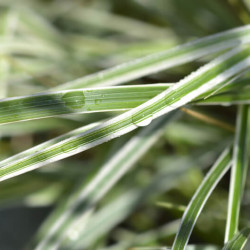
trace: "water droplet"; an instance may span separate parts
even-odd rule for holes
[[[152,120],[152,115],[141,117],[141,115],[139,119],[137,114],[137,117],[135,114],[134,116],[133,114],[132,119],[133,124],[137,126],[138,127],[142,127],[146,126],[150,124]]]
[[[62,100],[64,101],[66,106],[72,109],[81,109],[85,104],[85,97],[82,91],[73,91],[75,92],[70,92],[65,94],[62,96]]]
[[[175,104],[177,100],[176,97],[166,96],[165,99],[165,104],[168,106],[173,108],[177,106]]]

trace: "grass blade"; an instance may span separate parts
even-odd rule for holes
[[[249,49],[240,48],[231,51],[221,56],[209,63],[160,94],[139,106],[87,131],[74,136],[69,139],[62,141],[43,150],[8,164],[2,164],[0,161],[0,181],[4,180],[26,172],[50,163],[70,156],[91,148],[127,133],[139,127],[146,126],[154,119],[162,115],[170,112],[186,104],[205,92],[214,88],[231,77],[248,68],[250,64]]]
[[[0,100],[0,124],[26,120],[36,119],[45,117],[49,117],[57,115],[84,113],[103,111],[127,110],[135,107],[147,101],[168,88],[171,84],[154,84],[147,86],[124,86],[104,88],[87,89],[77,90],[63,91],[19,97],[9,98]]]
[[[96,240],[109,231],[124,220],[128,216],[139,206],[140,206],[150,197],[157,194],[165,192],[169,190],[175,186],[178,177],[183,176],[183,172],[177,168],[171,172],[172,171],[165,171],[164,175],[159,175],[155,177],[148,187],[133,189],[126,192],[121,196],[111,202],[95,213],[90,220],[87,226],[88,230],[79,230],[79,234],[77,239],[72,239],[70,243],[64,248],[71,246],[71,249],[88,249]],[[186,167],[191,169],[191,166]],[[184,166],[181,164],[180,168]]]
[[[37,245],[36,249],[52,249],[61,244],[61,241],[73,234],[79,226],[79,221],[82,228],[86,220],[82,220],[92,208],[116,183],[134,164],[158,139],[166,124],[175,117],[175,112],[165,117],[160,118],[144,129],[120,149],[120,151],[105,164],[91,181],[86,185],[84,180],[83,184],[70,196],[67,206],[63,205],[64,207],[63,212],[60,206],[51,217],[53,218],[59,209],[60,211],[60,215],[49,228],[47,228],[46,233],[41,242]]]
[[[239,106],[238,112],[235,139],[233,157],[233,164],[231,174],[229,195],[228,208],[228,212],[226,228],[225,237],[225,242],[226,242],[233,238],[234,234],[237,233],[239,220],[241,199],[244,188],[246,176],[247,165],[248,165],[247,141],[248,125],[247,127],[248,119],[248,106]]]
[[[207,200],[214,189],[220,180],[229,168],[231,163],[231,154],[229,149],[226,149],[222,154],[208,173],[204,179],[196,192],[193,196],[182,218],[182,222],[181,223],[173,244],[172,249],[175,250],[180,250],[185,249],[194,226]]]
[[[234,236],[231,240],[229,240],[223,248],[222,250],[243,250],[244,248],[244,247],[248,241],[250,236],[250,227],[246,227],[248,228],[245,228],[236,234]]]
[[[141,77],[147,75],[169,68],[192,61],[205,55],[217,52],[243,44],[250,42],[250,25],[224,32],[197,40],[193,42],[182,45],[169,50],[147,56],[137,60],[122,64],[113,68],[99,72],[95,74],[89,75],[61,85],[55,88],[55,90],[62,90],[76,88],[82,88],[88,86],[96,86],[101,85],[101,86],[121,84]]]
[[[172,84],[151,84],[147,85],[141,85],[123,86],[107,87],[62,91],[52,92],[12,98],[7,98],[0,100],[0,124],[3,124],[15,122],[55,116],[61,115],[110,111],[122,111],[134,108],[140,105],[174,85]],[[246,104],[250,103],[250,89],[246,87],[237,91],[228,89],[224,92],[216,94],[207,98],[202,98],[198,97],[191,103],[198,105],[219,105]],[[242,81],[237,81],[237,84],[241,85]]]
[[[220,105],[227,106],[241,104],[249,104],[250,102],[250,89],[248,88],[243,88],[243,89],[232,91],[228,91],[220,93],[205,99],[197,99],[199,100],[195,101],[195,104],[200,105]]]
[[[54,145],[64,140],[70,139],[72,137],[82,133],[98,125],[100,123],[92,123],[69,132],[63,135],[47,141],[38,145],[28,149],[20,153],[13,156],[2,161],[0,162],[4,165],[10,164],[12,162],[17,161],[24,158],[37,152],[42,151],[49,147]]]
[[[118,225],[136,209],[140,207],[150,200],[151,204],[153,197],[154,197],[167,192],[175,187],[188,170],[192,169],[194,165],[198,165],[203,166],[207,164],[209,158],[207,154],[199,153],[196,158],[182,157],[175,158],[168,163],[168,167],[163,168],[141,188],[133,188],[119,196],[114,200],[96,212],[87,225],[87,229],[79,230],[79,235],[77,239],[73,239],[67,246],[71,249],[89,249],[93,243],[94,243],[101,237],[111,231],[114,227]],[[215,154],[218,154],[218,149],[213,148],[211,152],[213,156],[212,159],[216,158]]]

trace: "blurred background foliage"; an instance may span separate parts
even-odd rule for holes
[[[63,83],[144,55],[163,50],[194,39],[250,23],[250,1],[244,0],[74,0],[0,0],[0,77],[1,97],[24,95],[44,91]],[[100,213],[116,202],[122,204],[131,202],[131,206],[124,212],[120,212],[120,217],[112,222],[112,212],[110,218],[112,223],[89,243],[88,249],[124,249],[137,245],[171,245],[182,213],[207,171],[222,149],[233,136],[233,132],[183,113],[181,119],[174,121],[165,129],[164,133],[150,150],[136,164],[133,168],[105,197],[97,207],[96,213]],[[87,179],[118,149],[135,134],[132,133],[67,159],[4,182],[0,183],[0,250],[24,249],[37,231],[42,222],[59,201],[68,195],[83,178]],[[57,117],[4,125],[0,126],[0,158],[3,159],[73,129],[115,115],[111,112]],[[229,177],[227,175],[213,193],[198,221],[190,242],[196,244],[212,243],[220,248],[223,244],[223,238],[225,227]],[[196,61],[133,81],[127,84],[144,84],[160,82],[176,82],[209,60],[209,56]],[[234,128],[235,120],[235,107],[195,107],[196,111],[223,121]],[[250,184],[249,177],[243,202],[241,224],[250,220]],[[152,190],[136,201],[130,201],[130,195],[148,188]],[[125,201],[119,201],[123,196]]]

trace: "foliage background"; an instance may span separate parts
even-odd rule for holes
[[[187,0],[85,0],[79,1],[57,0],[0,0],[1,22],[0,54],[1,72],[0,79],[2,97],[20,96],[50,90],[58,85],[141,56],[164,50],[192,40],[222,31],[248,24],[250,19],[250,3],[246,0]],[[193,110],[205,116],[205,119],[198,119],[184,112],[167,126],[162,134],[148,151],[96,206],[95,214],[121,198],[129,205],[131,194],[149,186],[152,190],[151,194],[145,194],[121,215],[121,218],[113,223],[112,209],[105,215],[112,225],[94,239],[87,249],[102,249],[117,245],[118,249],[135,246],[163,246],[172,244],[183,210],[198,187],[208,170],[223,149],[233,137],[236,117],[236,106],[193,106]],[[82,153],[6,181],[0,183],[0,249],[22,249],[29,245],[40,225],[61,200],[65,199],[80,182],[86,181],[113,155],[128,141],[139,132],[135,131]],[[4,159],[33,146],[89,123],[112,117],[119,112],[104,112],[97,113],[70,115],[2,125],[0,129],[0,158]],[[190,240],[190,244],[211,244],[220,248],[223,244],[227,211],[229,175],[228,173],[219,184],[208,201],[195,227]],[[190,63],[137,79],[127,84],[175,83],[211,59],[210,55]],[[242,228],[250,222],[250,184],[248,175],[241,211],[240,224]],[[150,185],[156,176],[164,176],[161,181],[163,188],[158,189]],[[223,122],[223,127],[208,122],[207,116]],[[137,243],[136,238],[149,232],[153,233],[151,237],[145,237]],[[10,19],[5,26],[6,14]],[[167,226],[167,230],[161,230],[162,226]],[[164,202],[163,206],[157,203]]]

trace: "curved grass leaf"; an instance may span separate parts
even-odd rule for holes
[[[0,162],[4,165],[10,164],[13,161],[17,161],[24,158],[37,152],[42,151],[48,148],[49,147],[54,145],[64,140],[70,139],[72,137],[82,133],[98,125],[100,123],[92,123],[69,132],[63,135],[47,141],[38,145],[28,149],[20,153],[13,156],[2,161]]]
[[[239,107],[238,112],[236,130],[234,147],[233,158],[233,164],[231,173],[230,184],[229,196],[228,207],[228,212],[226,228],[225,237],[225,242],[231,239],[238,230],[238,225],[239,221],[241,200],[246,178],[246,174],[248,162],[248,155],[247,144],[248,136],[247,138],[248,128],[248,115],[249,107],[244,105]]]
[[[127,110],[135,107],[147,101],[168,88],[170,84],[154,84],[147,86],[124,86],[104,88],[88,89],[54,92],[45,94],[39,94],[22,97],[7,98],[0,100],[0,124],[26,120],[36,119],[44,117],[48,117],[58,115],[77,113],[84,113],[102,111]]]
[[[249,49],[240,48],[231,51],[221,56],[209,63],[199,69],[170,88],[153,98],[139,106],[93,128],[56,144],[52,145],[45,149],[34,153],[17,161],[13,161],[8,164],[4,164],[0,162],[0,179],[1,181],[18,175],[50,163],[70,156],[91,148],[127,133],[139,127],[146,126],[154,119],[160,116],[178,108],[186,104],[205,92],[214,88],[231,77],[239,73],[249,67],[250,63]]]
[[[57,210],[53,213],[51,217],[54,221],[49,228],[45,225],[46,229],[46,235],[43,236],[41,242],[40,241],[35,249],[52,249],[61,244],[62,239],[69,237],[74,234],[79,226],[83,227],[86,222],[86,217],[88,213],[92,208],[116,183],[134,164],[158,139],[166,124],[175,117],[175,112],[163,117],[159,118],[150,125],[142,130],[139,134],[135,136],[126,144],[105,164],[91,181],[86,186],[85,181],[83,183],[69,198],[67,205],[63,204],[63,209],[60,205]],[[57,214],[60,210],[59,216],[55,220],[55,214]]]
[[[192,61],[205,55],[209,55],[212,53],[219,52],[229,48],[232,48],[241,44],[250,43],[250,25],[248,25],[243,27],[231,30],[207,37],[176,47],[172,49],[154,54],[126,63],[117,66],[113,68],[80,78],[75,80],[58,86],[54,90],[62,90],[76,88],[80,88],[88,86],[99,85],[103,86],[108,85],[114,85],[124,83],[141,77],[147,75],[169,68]]]
[[[6,137],[15,136],[21,135],[29,133],[41,133],[41,132],[57,130],[58,131],[67,131],[70,127],[70,129],[74,129],[77,127],[81,126],[82,123],[79,123],[79,121],[65,118],[50,118],[52,119],[45,120],[41,120],[25,121],[21,123],[16,123],[1,125],[0,130],[2,135]]]
[[[87,225],[87,227],[81,228],[73,234],[68,248],[71,249],[89,249],[91,244],[97,241],[102,235],[111,230],[114,226],[118,224],[134,210],[134,209],[148,201],[149,197],[151,198],[159,194],[166,192],[178,183],[179,179],[185,174],[187,170],[191,168],[195,165],[204,165],[211,161],[211,153],[213,159],[215,158],[218,150],[213,147],[211,151],[207,155],[199,152],[196,157],[178,157],[178,160],[174,159],[167,163],[168,167],[162,169],[160,166],[161,171],[159,171],[157,175],[150,179],[149,183],[148,183],[142,187],[133,189],[134,190],[119,195],[115,201],[105,207],[91,217]],[[60,218],[65,211],[65,209],[60,205],[61,209],[57,208],[58,214],[54,211],[53,213],[56,217],[50,216],[43,225],[42,229],[36,237],[35,242],[42,241],[42,238],[55,222],[59,218]],[[72,245],[73,243],[79,246],[74,248]],[[82,214],[80,210],[78,214]],[[87,232],[83,230],[87,228]]]
[[[231,163],[231,154],[229,149],[226,149],[219,158],[214,165],[207,174],[196,192],[193,196],[182,218],[182,222],[181,223],[173,244],[172,249],[175,250],[181,250],[185,249],[192,231],[195,224],[207,200],[218,183],[223,176],[229,168]]]
[[[205,99],[198,99],[198,100],[194,102],[199,105],[220,105],[227,106],[241,104],[249,104],[250,102],[250,90],[249,88],[245,88],[243,89],[232,91],[228,91],[221,93],[219,93],[215,95]]]
[[[224,246],[222,250],[243,250],[250,237],[250,227],[246,227],[248,228],[245,228],[236,234],[234,236],[231,240],[229,240],[225,246]]]
[[[149,85],[142,85],[122,86],[74,90],[51,92],[20,97],[8,98],[0,100],[0,124],[22,121],[68,114],[88,113],[92,112],[115,111],[122,111],[134,108],[154,97],[174,85],[172,84],[151,84]],[[250,103],[250,88],[242,88],[244,89],[223,92],[211,96],[207,98],[196,98],[193,103],[199,105],[219,105],[246,104]],[[242,81],[237,81],[237,84],[242,84]]]
[[[192,169],[194,165],[198,165],[203,166],[212,160],[207,153],[198,152],[197,157],[181,157],[175,158],[165,163],[163,168],[161,167],[157,174],[151,178],[143,187],[135,188],[124,193],[124,192],[115,199],[104,206],[94,214],[88,223],[87,228],[79,229],[77,238],[72,240],[62,249],[88,249],[104,235],[105,235],[118,225],[136,209],[140,207],[150,200],[151,205],[152,198],[167,192],[177,185],[189,169]],[[213,156],[211,158],[215,159],[222,145],[220,145],[219,149],[212,148],[210,152]]]
[[[78,233],[78,237],[76,239],[72,238],[62,249],[87,249],[102,236],[104,235],[121,222],[127,217],[137,208],[143,204],[147,200],[154,195],[165,192],[169,190],[174,187],[179,178],[184,175],[183,169],[187,169],[191,168],[191,165],[183,167],[183,164],[179,165],[177,163],[177,168],[170,170],[166,169],[164,173],[161,173],[154,177],[151,183],[147,187],[141,188],[135,188],[131,189],[107,204],[94,214],[88,223],[87,228],[83,229],[79,229]]]

